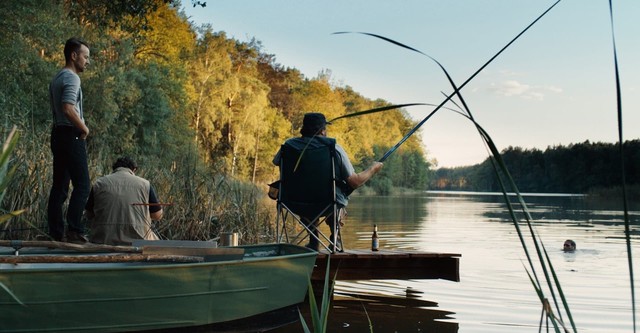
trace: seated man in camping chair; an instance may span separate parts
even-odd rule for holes
[[[348,195],[355,189],[361,186],[380,170],[384,163],[376,162],[363,172],[356,173],[344,149],[331,138],[326,138],[328,122],[322,113],[308,113],[304,115],[302,128],[300,132],[302,137],[288,139],[274,158],[273,163],[281,167],[281,181],[285,179],[283,172],[287,172],[291,175],[291,165],[285,171],[281,165],[283,149],[290,149],[295,150],[297,154],[294,168],[300,167],[300,170],[308,167],[332,169],[335,187],[329,189],[307,188],[303,185],[298,184],[306,193],[299,195],[306,196],[310,192],[312,196],[316,193],[328,190],[332,195],[336,210],[330,209],[293,209],[293,213],[299,215],[301,221],[306,225],[310,240],[306,247],[318,251],[320,239],[318,232],[318,217],[322,216],[332,232],[329,238],[330,245],[329,249],[332,253],[335,249],[342,250],[341,246],[336,248],[334,242],[340,244],[338,232],[336,236],[336,222],[340,223],[340,219],[344,214],[344,208],[348,203]],[[300,162],[310,156],[318,148],[323,146],[330,147],[333,165],[325,163],[321,160],[308,162],[306,166],[300,166]],[[281,198],[286,206],[287,202],[282,197],[284,186],[280,182],[281,196],[278,200],[281,205]],[[307,176],[315,177],[314,172],[306,171],[298,172]],[[297,156],[308,154],[304,159]],[[337,211],[337,219],[332,215]],[[297,206],[292,203],[292,207]]]

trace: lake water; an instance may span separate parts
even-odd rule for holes
[[[350,202],[343,238],[347,248],[370,249],[373,225],[378,224],[381,248],[460,253],[460,282],[437,280],[408,280],[339,281],[336,285],[336,295],[329,318],[328,332],[369,332],[369,319],[374,332],[428,332],[499,333],[538,332],[542,308],[526,272],[529,266],[502,196],[493,194],[445,193],[427,193],[414,196],[373,197],[353,197]],[[633,332],[630,281],[621,202],[594,202],[584,197],[564,195],[526,195],[525,200],[534,220],[534,229],[546,247],[563,289],[579,332]],[[640,250],[640,206],[631,204],[632,241],[636,286],[640,285]],[[576,252],[562,252],[564,239],[573,239],[577,244]],[[271,332],[302,332],[300,322]],[[543,278],[542,270],[536,266],[538,277]],[[529,252],[535,257],[535,249],[529,244]],[[523,233],[530,239],[523,224]],[[636,287],[636,299],[640,296]]]

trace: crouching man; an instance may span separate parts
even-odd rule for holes
[[[99,178],[92,187],[86,207],[86,215],[89,220],[90,231],[88,240],[93,243],[115,245],[131,245],[133,240],[139,239],[152,240],[159,240],[158,236],[151,230],[151,222],[162,218],[163,212],[153,188],[148,180],[135,175],[137,164],[131,159],[127,157],[121,157],[112,165],[113,173]]]

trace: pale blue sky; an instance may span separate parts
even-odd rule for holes
[[[393,103],[439,103],[444,99],[441,92],[451,93],[452,89],[441,70],[428,58],[378,39],[358,34],[332,35],[339,31],[357,31],[378,34],[419,49],[437,59],[447,70],[458,85],[462,83],[530,23],[556,1],[544,0],[407,0],[399,1],[363,0],[206,0],[206,8],[190,6],[190,0],[184,0],[186,13],[195,24],[210,23],[214,31],[225,31],[227,35],[241,41],[260,40],[266,53],[275,54],[277,62],[287,67],[295,67],[310,79],[326,68],[331,71],[333,83],[340,86],[348,85],[369,99],[381,98]],[[461,91],[476,119],[490,134],[499,149],[514,146],[544,149],[548,146],[589,141],[616,142],[618,137],[611,33],[607,0],[562,0],[559,4],[486,68]],[[640,139],[640,0],[613,0],[614,14],[623,103],[624,138]],[[421,134],[430,158],[437,160],[440,167],[470,165],[483,161],[488,155],[476,131],[467,119],[443,109],[423,125]],[[420,120],[432,110],[428,106],[408,109],[414,119]]]

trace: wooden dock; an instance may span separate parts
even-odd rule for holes
[[[330,277],[339,280],[395,279],[399,280],[416,279],[442,279],[456,282],[460,282],[459,265],[460,254],[395,250],[382,250],[375,252],[368,250],[359,250],[349,249],[343,252],[330,255]],[[325,251],[321,251],[318,255],[312,277],[314,281],[324,280],[329,254]]]

